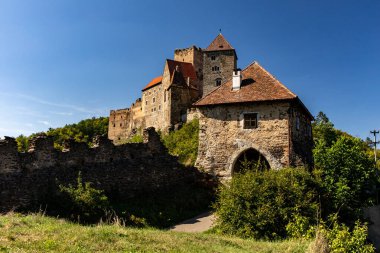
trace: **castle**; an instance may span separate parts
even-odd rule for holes
[[[255,61],[243,70],[237,69],[237,62],[238,58],[235,50],[221,33],[204,49],[195,46],[174,50],[174,60],[166,59],[162,76],[156,77],[142,89],[142,98],[137,99],[130,108],[110,111],[108,138],[116,142],[130,137],[140,130],[149,127],[165,132],[177,129],[181,124],[196,117],[200,120],[199,146],[196,166],[202,168],[218,177],[229,177],[238,170],[242,159],[259,160],[267,166],[274,169],[290,166],[312,166],[312,142],[311,123],[313,117],[300,99],[267,71]]]

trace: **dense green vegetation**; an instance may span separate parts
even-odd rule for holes
[[[134,228],[128,228],[121,226],[119,221],[115,220],[113,225],[106,225],[84,226],[59,219],[45,217],[39,214],[33,214],[25,216],[17,214],[0,215],[0,252],[104,252],[215,252],[284,252],[301,253],[305,252],[311,242],[307,240],[295,240],[272,242],[246,240],[235,237],[229,237],[211,234],[189,233],[183,233],[159,230],[147,228],[142,229]]]
[[[365,142],[335,128],[324,113],[319,113],[313,126],[315,147],[313,151],[315,164],[315,169],[311,172],[300,169],[262,170],[252,164],[242,162],[242,172],[234,176],[231,181],[220,187],[217,199],[216,210],[219,218],[217,227],[214,231],[230,234],[236,234],[240,236],[264,239],[271,239],[297,237],[310,237],[318,231],[323,231],[327,246],[331,252],[362,252],[354,249],[364,248],[369,252],[374,251],[370,246],[365,246],[366,228],[362,220],[362,213],[363,207],[375,204],[376,188],[379,181],[378,172],[371,156],[371,150]],[[317,224],[331,224],[333,219],[334,227]]]
[[[218,225],[217,229],[219,232],[246,237],[251,237],[257,239],[269,239],[269,240],[286,238],[291,233],[295,234],[300,228],[294,232],[294,226],[316,225],[317,221],[318,199],[318,182],[308,172],[303,169],[295,169],[291,168],[289,169],[262,171],[245,171],[244,173],[236,174],[229,183],[221,187],[216,207],[218,219]],[[296,224],[296,222],[300,223],[301,220],[303,224]],[[304,234],[308,231],[302,231]]]
[[[51,128],[45,133],[49,136],[52,136],[54,140],[54,144],[55,148],[62,150],[65,141],[72,139],[78,142],[82,142],[87,143],[90,147],[92,144],[93,138],[98,135],[107,135],[108,129],[108,117],[103,117],[95,118],[83,120],[75,124],[65,125],[64,127],[56,128]],[[18,148],[19,152],[23,152],[27,151],[29,144],[29,140],[37,134],[33,134],[29,136],[20,135],[16,139],[18,144]]]
[[[195,119],[188,123],[184,124],[180,130],[169,133],[168,135],[164,135],[162,138],[164,144],[168,149],[169,153],[173,155],[178,156],[180,162],[186,165],[194,165],[197,157],[198,148],[199,130],[199,119]]]

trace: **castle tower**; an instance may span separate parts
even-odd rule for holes
[[[202,49],[197,47],[193,45],[192,47],[181,49],[176,49],[174,53],[174,61],[185,62],[190,63],[193,65],[197,78],[197,83],[196,85],[199,91],[199,96],[201,96],[202,95],[201,90],[202,92],[203,82],[203,53]]]
[[[203,55],[203,93],[202,95],[203,97],[208,94],[219,86],[232,78],[233,71],[237,68],[237,56],[235,50],[228,42],[221,33],[220,33],[204,51],[203,49],[204,54]]]

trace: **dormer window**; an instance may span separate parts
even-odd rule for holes
[[[215,86],[220,86],[221,84],[222,79],[221,78],[217,78],[216,80],[215,78]]]
[[[219,67],[217,66],[213,66],[212,69],[212,71],[219,71]]]

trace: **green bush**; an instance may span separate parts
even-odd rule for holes
[[[198,119],[194,119],[194,120],[188,123],[184,124],[180,130],[172,132],[167,135],[163,136],[163,143],[167,148],[170,154],[174,155],[179,157],[179,161],[183,164],[188,165],[194,165],[195,161],[197,157],[198,149],[198,143],[199,123]]]
[[[144,136],[137,134],[135,135],[129,139],[128,138],[127,143],[142,143],[143,141],[143,137]]]
[[[237,235],[243,237],[252,237],[258,239],[275,239],[284,238],[287,236],[307,236],[309,227],[316,224],[318,207],[317,200],[319,183],[310,173],[303,169],[290,169],[264,171],[260,172],[246,171],[240,174],[235,174],[231,181],[222,186],[219,190],[216,205],[216,211],[218,218],[216,231],[223,233]]]
[[[331,253],[344,253],[348,252],[353,253],[374,253],[375,249],[372,244],[367,243],[367,226],[357,221],[352,229],[349,229],[345,224],[340,224],[335,220],[333,224],[332,228],[328,228],[323,224],[319,226],[316,238],[314,242],[311,245],[309,252],[318,253],[330,252]]]
[[[362,141],[356,138],[344,136],[340,136],[329,148],[324,141],[318,142],[314,150],[315,166],[320,172],[325,192],[324,200],[322,206],[325,212],[325,217],[329,214],[338,212],[342,221],[347,221],[359,219],[362,216],[361,211],[362,207],[373,203],[374,192],[377,176],[374,167],[374,163],[368,156],[366,151],[362,146]]]
[[[83,183],[82,180],[81,173],[79,172],[77,180],[77,184],[75,187],[71,185],[67,186],[59,185],[60,190],[64,195],[66,197],[64,201],[65,208],[72,218],[78,219],[87,222],[91,222],[98,221],[105,213],[109,206],[108,198],[104,194],[102,190],[98,190],[92,187],[90,182]]]

